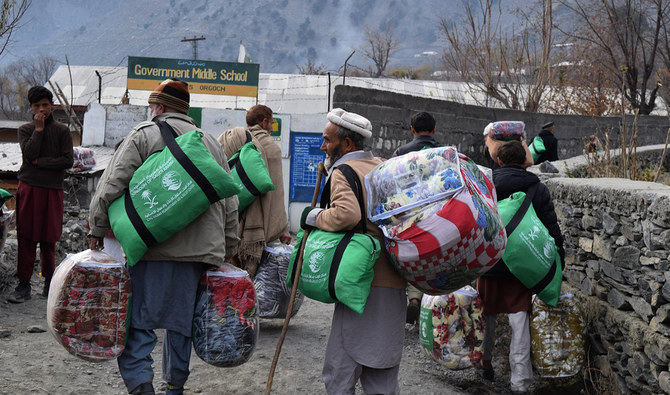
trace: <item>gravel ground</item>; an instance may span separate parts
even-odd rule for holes
[[[91,363],[72,356],[57,342],[48,330],[46,319],[46,299],[37,294],[42,288],[42,279],[34,277],[32,299],[22,304],[12,304],[5,301],[10,290],[5,290],[0,301],[0,384],[0,394],[122,394],[126,392],[115,362]],[[509,394],[509,369],[504,345],[508,343],[506,320],[499,320],[499,333],[494,362],[496,377],[494,382],[485,381],[474,368],[457,371],[450,371],[428,357],[419,346],[417,325],[407,325],[405,345],[399,378],[401,393],[417,395],[452,394]],[[333,306],[306,299],[300,310],[291,321],[273,381],[273,394],[321,394],[325,392],[321,377],[321,371]],[[241,366],[232,368],[218,368],[204,363],[193,353],[191,361],[191,375],[187,384],[187,394],[264,394],[269,371],[284,320],[261,320],[259,343],[250,360]],[[153,354],[155,371],[154,386],[161,392],[163,384],[160,376],[162,335]],[[552,384],[537,380],[532,393],[576,393],[563,391],[553,392]],[[359,387],[356,394],[363,394]]]

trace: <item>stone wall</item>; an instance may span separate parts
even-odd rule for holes
[[[603,349],[602,355],[594,357],[593,364],[602,372],[609,374],[621,393],[670,393],[670,374],[667,369],[670,359],[670,237],[670,187],[654,183],[632,181],[621,179],[590,179],[554,178],[546,181],[552,195],[565,239],[566,259],[564,274],[564,288],[574,291],[582,300],[587,314],[593,349]]]
[[[86,227],[88,215],[88,210],[82,210],[76,206],[71,206],[67,205],[64,209],[63,224],[63,231],[60,239],[56,245],[56,256],[55,260],[57,266],[68,254],[80,252],[86,250],[88,246],[86,235],[88,231]],[[9,226],[8,236],[5,245],[0,251],[0,292],[4,292],[7,288],[15,286],[17,282],[16,278],[17,244],[15,225],[15,217]],[[39,250],[36,256],[35,270],[33,280],[40,271]],[[40,286],[41,291],[41,280],[39,280]]]
[[[489,122],[505,120],[525,121],[528,138],[533,138],[539,131],[542,124],[551,121],[555,123],[555,134],[558,140],[559,154],[560,159],[568,158],[583,154],[584,137],[610,129],[613,143],[618,142],[621,117],[595,117],[572,115],[559,115],[534,113],[512,110],[490,108],[460,104],[455,102],[417,97],[389,92],[341,85],[336,87],[333,101],[334,106],[358,113],[370,119],[373,127],[373,151],[380,156],[389,157],[397,147],[411,140],[410,117],[417,112],[426,111],[432,114],[437,122],[437,140],[442,143],[456,146],[459,151],[471,157],[479,164],[484,164],[482,153],[482,131]],[[638,146],[644,146],[664,143],[669,124],[668,117],[656,116],[644,116],[639,118]],[[630,128],[632,118],[628,117],[625,121]]]

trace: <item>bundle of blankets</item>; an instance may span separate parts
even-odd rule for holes
[[[536,371],[541,377],[554,378],[572,377],[578,374],[584,366],[585,360],[586,336],[586,318],[579,301],[571,294],[561,294],[555,307],[548,305],[537,297],[533,301],[530,325],[531,339],[532,360]]]
[[[484,331],[484,322],[482,302],[476,291],[469,285],[449,294],[433,296],[429,295],[423,295],[419,325],[419,331],[420,343],[424,351],[436,361],[448,368],[454,370],[463,369],[475,366],[481,360]]]
[[[192,340],[195,352],[206,363],[219,367],[232,367],[240,365],[250,358],[258,340],[259,326],[256,295],[253,283],[246,271],[225,263],[220,269],[205,272],[201,281],[194,315]]]
[[[130,277],[124,263],[101,251],[87,250],[80,253],[67,256],[56,269],[51,281],[47,305],[47,320],[50,331],[61,345],[71,354],[88,361],[99,362],[117,358],[125,349],[132,291]]]
[[[258,314],[260,318],[285,318],[288,312],[291,290],[287,285],[285,280],[287,275],[290,257],[294,247],[277,241],[268,244],[264,249],[260,264],[253,280],[258,301]],[[297,291],[293,306],[291,313],[291,318],[298,312],[304,300],[304,296],[301,292]]]
[[[471,160],[452,147],[447,146],[413,152],[387,160],[376,167],[366,176],[368,218],[379,225],[385,236],[387,252],[403,277],[420,290],[431,295],[447,294],[467,285],[489,269],[503,255],[506,242],[504,225],[497,210],[495,189],[490,177],[490,169],[481,169]]]

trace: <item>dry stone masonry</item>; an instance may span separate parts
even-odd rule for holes
[[[609,377],[621,393],[670,393],[670,288],[670,187],[661,184],[620,179],[593,179],[553,178],[546,182],[551,192],[565,239],[566,257],[564,273],[564,289],[574,292],[583,302],[589,324],[592,365]]]

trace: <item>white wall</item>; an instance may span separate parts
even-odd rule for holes
[[[86,143],[82,145],[101,145],[112,147],[123,138],[139,123],[149,119],[148,106],[122,105],[100,105],[96,103],[90,105],[84,119],[87,127],[90,119],[90,127],[98,130],[104,128],[104,138],[98,133],[89,132],[93,142]],[[285,196],[285,205],[289,221],[289,230],[295,234],[299,229],[300,216],[303,210],[309,203],[289,203],[290,173],[290,131],[305,132],[321,134],[326,123],[326,113],[321,114],[275,114],[275,118],[282,118],[282,129],[288,129],[289,133],[282,132],[282,137],[276,142],[282,149],[282,166]],[[214,109],[206,108],[202,110],[201,128],[215,137],[219,137],[225,130],[238,126],[245,126],[246,110]],[[88,129],[84,128],[84,135],[86,138]]]

